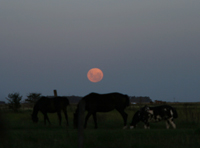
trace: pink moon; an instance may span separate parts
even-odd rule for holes
[[[103,72],[98,68],[93,68],[89,70],[87,74],[87,77],[90,81],[95,83],[101,81],[103,78]]]

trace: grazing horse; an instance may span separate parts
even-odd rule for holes
[[[49,117],[48,119],[47,113],[57,113],[59,120],[59,125],[61,125],[61,110],[63,110],[63,112],[64,112],[67,123],[68,126],[68,120],[67,111],[66,109],[69,104],[69,101],[67,97],[54,97],[50,98],[46,97],[41,97],[36,103],[34,106],[33,110],[32,117],[33,122],[37,123],[38,122],[38,118],[37,115],[40,110],[44,116],[44,123],[46,126],[46,119],[50,125]]]
[[[132,119],[130,126],[131,129],[136,127],[137,123],[141,121],[145,124],[144,128],[150,128],[149,123],[152,122],[158,122],[164,120],[166,120],[166,128],[169,129],[170,123],[175,130],[176,126],[174,122],[173,121],[174,118],[178,118],[178,115],[176,109],[168,105],[160,105],[162,106],[151,107],[145,106],[135,113]]]
[[[74,114],[74,128],[77,128],[78,124],[78,120],[80,105],[81,101],[85,103],[85,110],[88,111],[88,112],[85,118],[84,128],[86,128],[87,124],[87,122],[90,116],[93,115],[94,122],[95,126],[96,129],[97,127],[97,122],[96,113],[99,112],[107,112],[111,111],[115,109],[120,113],[123,118],[124,122],[124,128],[126,128],[127,122],[127,117],[128,117],[127,113],[124,112],[124,109],[130,104],[129,97],[126,95],[125,95],[118,93],[100,94],[95,93],[91,93],[82,98],[82,99],[79,103],[75,113]]]

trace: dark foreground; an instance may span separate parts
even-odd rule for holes
[[[189,148],[187,147],[196,148],[200,148],[200,135],[199,108],[197,107],[192,109],[194,110],[187,109],[187,113],[184,109],[178,109],[179,115],[180,113],[179,119],[175,120],[177,126],[177,130],[171,129],[165,129],[165,123],[163,122],[151,124],[151,129],[147,130],[143,129],[143,125],[142,123],[138,125],[137,129],[131,129],[122,130],[123,123],[119,114],[116,110],[109,113],[101,113],[97,115],[99,125],[99,129],[94,129],[94,125],[92,119],[88,121],[88,128],[84,132],[84,148],[109,148],[113,147],[118,148],[163,148]],[[69,117],[69,124],[68,128],[64,119],[64,115],[62,114],[63,119],[62,122],[62,126],[59,126],[57,114],[49,114],[49,117],[52,122],[52,126],[44,126],[43,122],[43,118],[42,114],[39,114],[39,124],[33,124],[31,120],[31,110],[22,111],[18,113],[14,113],[7,111],[2,112],[6,126],[6,134],[4,135],[4,139],[0,141],[0,148],[59,148],[61,147],[76,148],[78,147],[78,136],[77,130],[73,129],[72,122],[72,117],[75,109],[73,106],[68,109]],[[128,119],[128,123],[130,123],[132,116],[135,112],[135,109],[128,108],[126,111],[129,115]],[[187,118],[192,115],[192,118]]]

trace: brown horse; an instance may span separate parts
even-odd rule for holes
[[[90,116],[93,115],[94,122],[95,124],[95,128],[97,128],[97,124],[96,113],[99,112],[107,112],[111,111],[115,109],[120,113],[123,118],[124,122],[124,128],[126,128],[127,124],[127,117],[128,117],[127,113],[124,112],[124,109],[130,104],[129,97],[126,95],[125,95],[118,93],[100,94],[95,93],[91,93],[82,98],[82,99],[79,103],[75,113],[74,114],[74,127],[77,128],[78,124],[78,118],[79,114],[80,102],[82,102],[84,101],[85,106],[85,110],[88,111],[88,112],[85,118],[84,128],[86,128],[87,124],[87,122]]]
[[[40,110],[44,116],[44,123],[46,126],[46,120],[50,123],[49,119],[47,115],[47,113],[57,113],[59,120],[59,125],[61,125],[61,109],[64,112],[67,123],[68,126],[67,106],[69,105],[69,101],[67,97],[54,97],[50,98],[46,97],[41,97],[36,103],[34,106],[33,110],[32,117],[33,122],[37,123],[38,122],[38,118],[37,115]]]

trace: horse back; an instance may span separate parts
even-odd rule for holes
[[[177,118],[178,116],[176,109],[171,106],[167,105],[160,105],[162,106],[150,107],[148,108],[151,110],[153,110],[154,114],[157,115],[161,115],[161,116],[169,118],[170,117]]]
[[[84,101],[85,99],[86,105],[86,110],[95,110],[101,112],[107,112],[112,110],[116,108],[118,108],[123,109],[129,105],[129,99],[127,95],[124,95],[119,93],[115,93],[103,94],[91,93],[83,98]]]
[[[41,97],[35,105],[35,107],[34,108],[43,112],[47,112],[52,113],[65,109],[66,109],[67,105],[69,105],[69,101],[67,97],[54,97],[50,98],[46,97]]]

